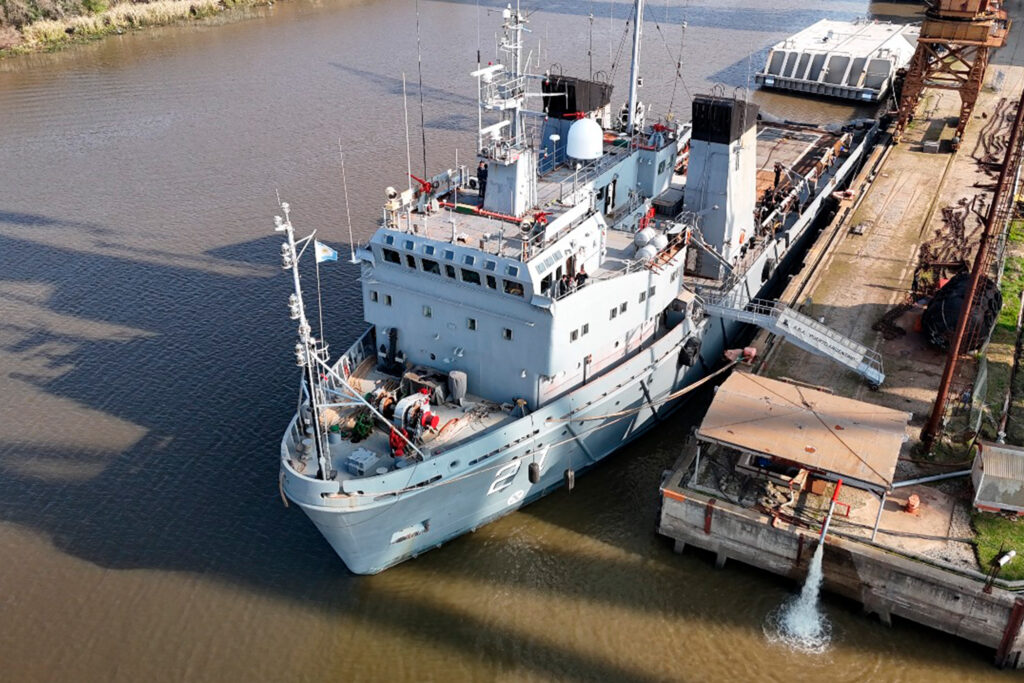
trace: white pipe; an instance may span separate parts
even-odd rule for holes
[[[970,475],[973,471],[970,469],[934,475],[932,475],[893,483],[892,488],[894,489],[912,485],[948,479]]]
[[[638,59],[639,61],[643,18],[643,0],[636,0],[635,5],[635,22],[633,38],[632,61],[631,61],[629,94],[628,105],[628,114],[627,133],[634,134],[634,121],[637,99]]]

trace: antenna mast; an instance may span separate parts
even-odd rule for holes
[[[326,446],[320,426],[320,406],[317,398],[321,390],[317,372],[317,364],[326,362],[326,345],[318,349],[316,340],[313,336],[305,313],[298,268],[299,258],[314,236],[315,232],[296,242],[289,214],[289,204],[283,201],[280,205],[285,217],[275,216],[275,232],[285,232],[288,241],[281,244],[282,267],[293,272],[294,293],[289,297],[289,306],[292,319],[297,320],[299,340],[295,347],[296,364],[304,369],[304,377],[309,403],[315,447],[321,479],[327,480],[331,467],[329,450]],[[296,251],[301,244],[303,251]]]
[[[634,134],[634,129],[637,100],[638,72],[643,20],[643,0],[635,0],[635,18],[629,91],[627,133]]]

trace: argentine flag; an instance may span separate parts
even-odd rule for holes
[[[338,257],[337,251],[318,241],[315,241],[315,248],[316,262],[320,263],[328,261],[337,261]]]

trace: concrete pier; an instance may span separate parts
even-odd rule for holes
[[[986,80],[999,88],[984,88],[959,150],[952,153],[948,140],[960,106],[955,93],[930,92],[900,146],[877,147],[839,206],[836,220],[824,230],[805,258],[805,265],[779,298],[782,302],[882,355],[887,379],[877,392],[846,367],[810,354],[764,332],[753,340],[760,357],[751,372],[912,414],[897,468],[897,481],[935,472],[921,470],[916,462],[916,441],[933,403],[946,356],[913,330],[917,310],[905,301],[917,285],[915,269],[921,258],[931,264],[970,262],[993,187],[992,169],[1001,165],[1009,103],[1016,102],[1024,84],[1024,67],[992,66]],[[1024,669],[1024,581],[995,581],[989,587],[971,545],[970,500],[961,490],[922,485],[888,490],[888,499],[866,492],[845,491],[840,497],[848,511],[827,537],[823,564],[825,589],[858,601],[885,623],[898,616],[992,648],[997,666]],[[660,533],[672,539],[677,552],[691,545],[713,553],[717,567],[732,559],[801,581],[817,541],[815,523],[828,492],[798,486],[775,501],[736,494],[751,487],[734,456],[719,454],[714,476],[701,476],[701,463],[694,448],[681,458],[662,486]],[[920,503],[921,511],[905,512],[911,492]],[[965,372],[973,373],[973,364],[962,363]]]
[[[986,594],[983,574],[943,567],[924,559],[895,553],[877,544],[829,535],[823,557],[824,585],[828,591],[859,601],[866,612],[877,615],[887,625],[896,615],[997,650],[997,666],[1024,669],[1024,633],[1019,620],[1024,598],[1008,588],[1024,588],[1024,582],[994,587]],[[715,566],[722,567],[731,558],[801,582],[804,577],[817,540],[815,533],[778,520],[770,516],[739,507],[681,483],[685,473],[677,469],[663,485],[659,531],[673,540],[677,553],[689,545],[715,553]]]

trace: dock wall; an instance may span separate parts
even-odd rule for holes
[[[823,557],[825,590],[859,601],[867,612],[876,614],[888,625],[893,614],[995,649],[997,666],[1024,669],[1024,632],[1020,629],[1024,611],[1024,597],[998,586],[985,594],[982,577],[954,572],[862,542],[829,535]],[[720,567],[730,558],[799,581],[804,578],[818,535],[779,521],[773,526],[773,518],[679,486],[677,470],[662,489],[662,506],[658,532],[674,540],[677,553],[689,545],[716,553],[716,565]]]

